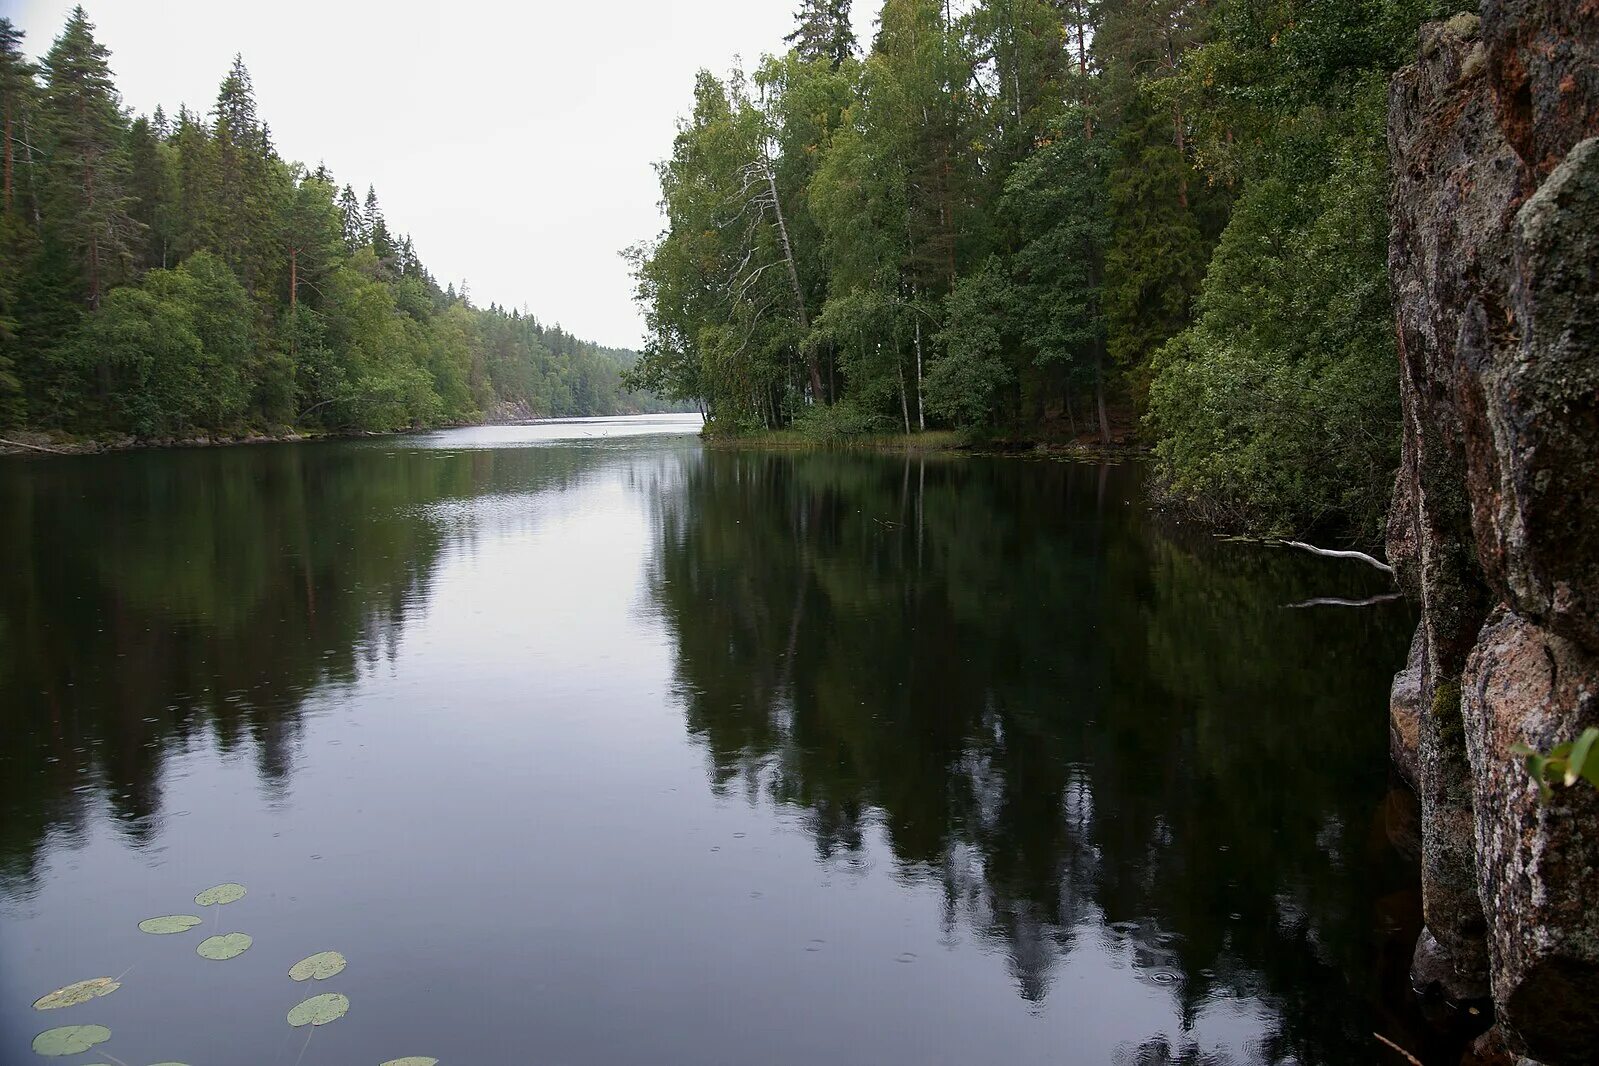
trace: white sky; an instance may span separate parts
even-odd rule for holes
[[[442,283],[469,280],[474,303],[519,306],[582,337],[617,346],[637,347],[643,330],[620,249],[659,231],[658,190],[650,164],[669,153],[677,116],[690,108],[693,76],[701,66],[724,72],[739,55],[748,67],[790,31],[796,0],[385,0],[84,0],[100,41],[112,50],[112,67],[125,104],[145,113],[160,105],[208,110],[235,52],[243,54],[280,154],[313,165],[324,160],[341,184],[375,185],[391,230],[411,233],[424,262]],[[64,23],[73,0],[0,0],[0,11],[27,33],[27,51],[42,56]],[[857,37],[866,45],[880,0],[855,0]]]

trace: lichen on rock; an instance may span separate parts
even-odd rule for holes
[[[1395,682],[1389,714],[1396,761],[1405,768],[1408,716],[1417,717],[1415,775],[1422,811],[1424,909],[1427,928],[1417,952],[1417,976],[1468,994],[1487,969],[1506,1047],[1552,1065],[1590,1061],[1599,1027],[1599,794],[1578,790],[1545,807],[1509,745],[1519,742],[1546,749],[1594,723],[1599,675],[1599,280],[1599,4],[1538,0],[1485,0],[1480,18],[1465,13],[1421,29],[1417,63],[1397,74],[1390,92],[1389,139],[1392,162],[1390,276],[1394,294],[1403,412],[1402,458],[1388,528],[1389,553],[1402,587],[1421,603],[1421,622],[1410,662]]]

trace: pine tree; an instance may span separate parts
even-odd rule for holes
[[[126,160],[122,148],[124,133],[122,113],[109,66],[109,51],[97,42],[83,7],[77,6],[44,60],[43,126],[49,154],[45,193],[48,203],[47,237],[67,250],[81,276],[83,301],[90,310],[98,308],[106,290],[126,275],[140,228],[127,213],[132,200],[125,192]]]

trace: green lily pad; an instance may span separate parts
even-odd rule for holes
[[[236,883],[224,883],[202,891],[196,895],[194,900],[197,905],[202,906],[220,905],[234,902],[246,895],[245,887]]]
[[[34,1002],[33,1007],[37,1010],[48,1010],[74,1006],[111,993],[120,987],[120,982],[111,977],[100,977],[70,984],[47,994]]]
[[[381,1066],[437,1066],[439,1060],[435,1058],[422,1056],[411,1056],[392,1060],[382,1063]]]
[[[253,942],[253,937],[240,931],[227,934],[208,937],[198,945],[196,951],[201,957],[218,961],[223,961],[234,958],[250,948]]]
[[[309,998],[298,1004],[287,1013],[287,1022],[294,1027],[301,1027],[307,1024],[317,1026],[329,1023],[342,1017],[349,1010],[349,1001],[346,996],[336,993],[328,993]]]
[[[36,1035],[32,1044],[33,1051],[41,1056],[54,1057],[80,1054],[109,1039],[112,1033],[108,1028],[98,1025],[75,1025],[50,1029]]]
[[[146,919],[139,923],[139,928],[142,932],[159,935],[185,932],[202,922],[202,918],[190,915],[170,915]]]
[[[343,971],[348,963],[345,957],[337,951],[324,951],[308,957],[295,964],[287,973],[296,983],[310,979],[321,980],[329,978]]]

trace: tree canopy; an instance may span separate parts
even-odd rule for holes
[[[870,46],[861,52],[847,32],[847,4],[805,0],[785,51],[723,77],[703,70],[660,176],[666,227],[631,253],[650,336],[633,380],[705,405],[716,433],[785,427],[830,432],[950,427],[996,437],[1109,439],[1131,424],[1153,444],[1165,485],[1231,524],[1278,532],[1334,525],[1359,538],[1376,532],[1398,454],[1397,378],[1386,275],[1386,165],[1382,85],[1413,51],[1418,22],[1451,10],[1447,0],[969,0],[883,0]]]
[[[161,438],[201,432],[281,429],[376,430],[470,421],[494,414],[525,416],[591,415],[662,408],[661,401],[621,383],[635,354],[584,342],[517,309],[474,306],[463,286],[441,286],[422,263],[409,236],[394,232],[371,185],[361,198],[322,164],[313,169],[281,158],[259,109],[244,58],[232,59],[210,110],[130,116],[115,88],[110,55],[79,6],[37,66],[28,60],[21,31],[0,18],[0,142],[4,155],[0,221],[0,425]]]

